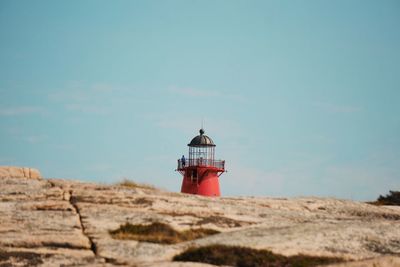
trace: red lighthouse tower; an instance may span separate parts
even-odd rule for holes
[[[189,147],[189,159],[183,159],[178,160],[178,167],[177,169],[183,176],[181,191],[183,193],[187,193],[208,196],[220,196],[219,177],[225,170],[224,166],[226,161],[220,160],[215,160],[215,145],[211,138],[205,135],[204,129],[200,129],[200,135],[194,137],[188,145]]]

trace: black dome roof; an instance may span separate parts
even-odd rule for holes
[[[206,132],[202,129],[200,129],[200,135],[194,137],[188,145],[189,146],[197,147],[198,146],[216,146],[210,137],[209,137],[203,134]]]

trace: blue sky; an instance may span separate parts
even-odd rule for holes
[[[3,1],[0,6],[0,164],[38,167],[45,177],[69,178],[111,183],[127,178],[175,191],[180,190],[181,176],[174,171],[177,159],[188,150],[186,145],[197,133],[204,118],[206,132],[217,145],[217,157],[225,160],[229,172],[221,176],[222,195],[300,196],[312,195],[364,200],[371,200],[391,189],[400,190],[400,3],[396,1],[94,1]]]

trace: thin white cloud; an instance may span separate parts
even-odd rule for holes
[[[186,117],[188,116],[181,117],[181,114],[177,113],[160,114],[152,115],[147,114],[144,118],[152,121],[155,126],[161,129],[172,129],[181,132],[190,136],[198,133],[198,131],[202,126],[202,120],[203,122],[203,128],[205,129],[206,133],[212,136],[218,136],[219,139],[224,139],[228,140],[239,137],[244,136],[246,133],[245,129],[235,120],[230,118],[213,117],[213,118],[209,120],[205,118],[198,117],[197,119],[192,117]],[[173,119],[178,118],[180,119]]]
[[[169,116],[160,116],[157,118],[153,118],[154,123],[156,127],[164,129],[173,129],[182,132],[186,134],[189,134],[193,132],[193,130],[199,128],[199,126],[195,127],[195,122],[189,118],[185,118],[185,117],[181,118],[180,117],[178,121],[172,118],[176,118],[176,115],[172,116],[173,115]]]
[[[95,83],[97,84],[93,84],[90,89],[94,92],[101,93],[107,93],[124,92],[128,92],[129,90],[129,88],[118,86],[116,86],[104,83]]]
[[[64,88],[48,95],[49,100],[58,104],[68,110],[82,113],[103,114],[108,114],[112,112],[111,106],[118,106],[129,103],[133,100],[132,94],[136,92],[133,88],[126,87],[115,85],[102,83],[88,84],[81,82],[72,82]]]
[[[39,114],[43,114],[46,112],[45,111],[42,107],[32,106],[19,106],[17,107],[12,107],[4,108],[0,108],[0,116],[18,116],[22,115]]]
[[[324,110],[328,112],[335,113],[354,113],[361,112],[363,109],[361,107],[353,105],[341,105],[324,102],[314,102],[313,105]]]
[[[124,93],[129,92],[129,88],[125,88],[123,87],[100,83],[91,84],[87,85],[83,83],[75,82],[69,85],[65,88],[49,94],[48,98],[53,101],[60,101],[72,103],[81,102],[93,101],[93,99],[97,99],[106,96],[110,93],[122,92]]]
[[[45,135],[41,134],[43,135],[32,135],[24,137],[23,136],[23,140],[31,144],[35,144],[40,143],[46,140],[48,137],[49,136]]]
[[[67,110],[80,112],[87,113],[100,114],[104,114],[102,115],[109,113],[109,111],[106,107],[102,106],[96,106],[87,104],[83,104],[74,103],[70,104],[66,104],[65,107]]]
[[[33,129],[33,131],[24,129],[21,125],[16,126],[6,127],[5,127],[0,130],[2,130],[10,137],[14,139],[14,141],[18,142],[22,142],[26,143],[35,144],[44,142],[49,137],[47,134],[35,132]]]
[[[243,102],[246,100],[242,95],[238,94],[231,94],[216,90],[208,90],[190,87],[184,87],[172,86],[168,88],[168,91],[173,94],[178,95],[189,97],[198,98],[205,98],[218,97],[239,102]]]
[[[167,90],[169,90],[169,92],[180,95],[192,97],[216,97],[221,95],[221,93],[217,91],[206,90],[193,88],[191,87],[171,87]]]
[[[114,166],[110,164],[106,163],[95,163],[97,164],[93,164],[86,167],[86,170],[96,173],[101,172],[109,171],[114,170]]]
[[[64,152],[67,151],[72,151],[74,148],[75,147],[71,144],[62,144],[59,143],[51,145],[51,147],[57,150],[60,150]]]

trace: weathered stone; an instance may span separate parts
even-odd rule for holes
[[[69,180],[38,180],[25,177],[26,170],[23,178],[3,177],[0,182],[0,265],[28,265],[51,266],[68,265],[103,266],[162,266],[166,267],[211,266],[206,264],[171,262],[172,258],[189,247],[216,244],[235,245],[259,249],[267,249],[279,254],[290,256],[300,253],[313,256],[328,256],[339,257],[353,261],[336,266],[399,266],[400,244],[400,207],[375,206],[359,202],[314,197],[283,199],[260,197],[213,198],[167,192],[149,188],[143,188],[101,185]],[[192,228],[209,228],[217,230],[222,233],[199,239],[171,245],[113,239],[109,232],[127,222],[134,224],[147,224],[153,222],[163,222],[180,231]]]
[[[21,167],[4,166],[0,166],[0,178],[23,178],[38,179],[42,178],[40,173],[37,169]]]
[[[339,264],[329,265],[329,267],[370,267],[368,266],[375,267],[395,267],[400,266],[400,257],[390,256],[381,256],[383,257],[378,257],[373,259],[357,261],[358,262],[351,262],[343,263]]]
[[[50,248],[43,247],[41,248],[4,248],[0,248],[0,266],[71,266],[104,266],[104,260],[95,258],[91,250],[81,249]]]

